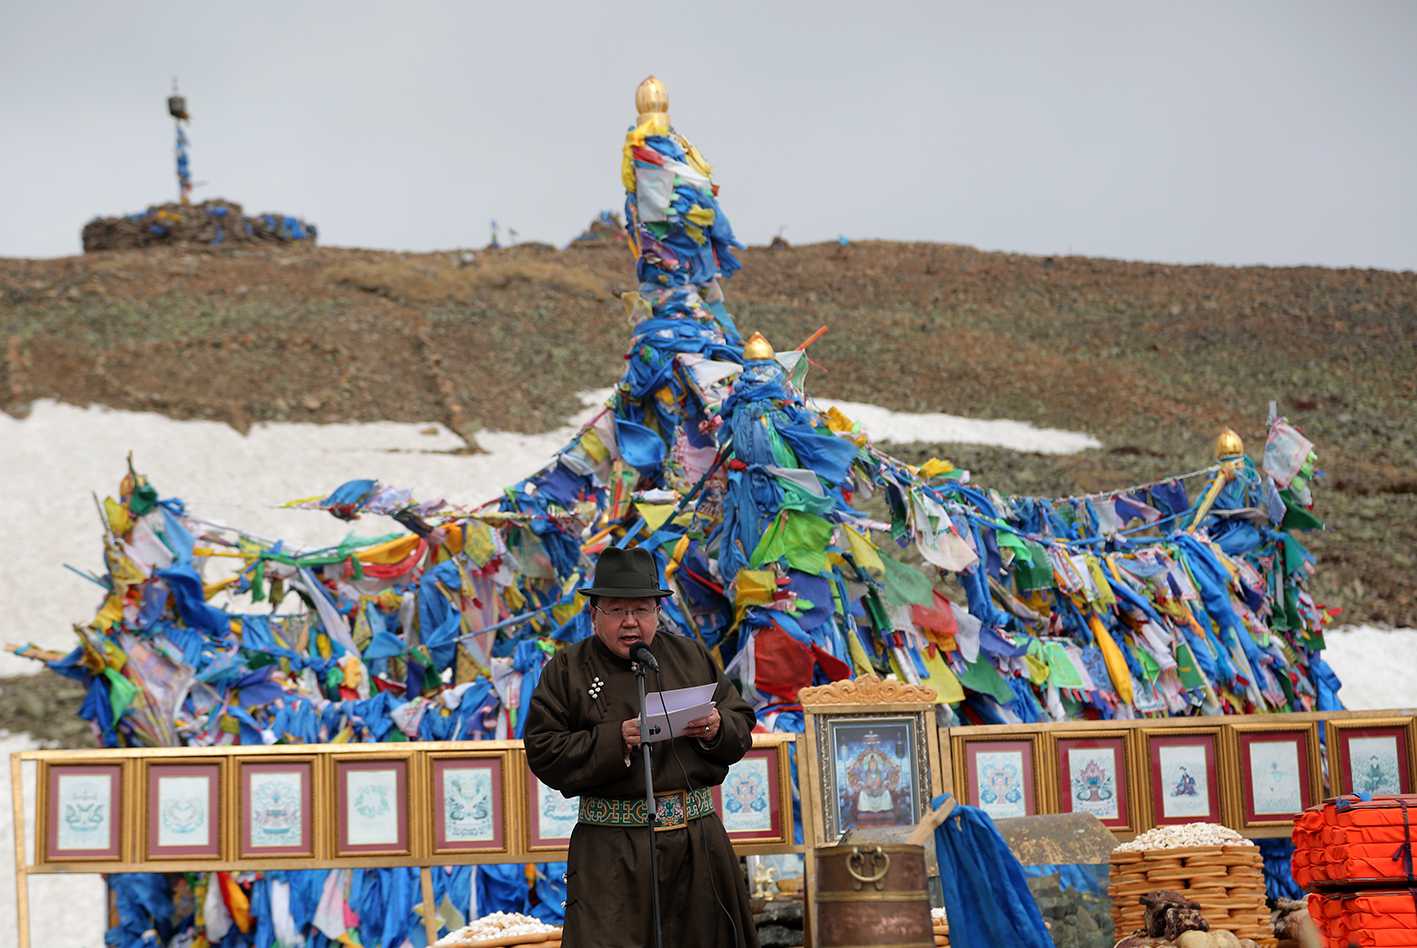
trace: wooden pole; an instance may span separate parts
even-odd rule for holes
[[[15,859],[16,919],[18,930],[18,948],[31,948],[27,878],[28,872],[26,821],[24,807],[22,775],[22,763],[17,753],[10,758],[13,817],[12,827]]]
[[[424,865],[420,870],[421,891],[424,905],[423,922],[427,941],[430,946],[438,940],[438,934],[439,930],[437,908],[434,901],[432,877],[430,867]]]

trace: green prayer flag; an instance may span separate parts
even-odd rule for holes
[[[1133,650],[1142,668],[1144,679],[1150,683],[1156,681],[1160,673],[1160,666],[1147,650],[1143,648],[1137,648]]]
[[[794,568],[813,575],[823,575],[828,569],[826,553],[834,528],[833,524],[816,515],[792,510],[784,510],[768,525],[750,559],[750,566],[755,568],[784,559]]]
[[[1014,575],[1017,587],[1022,592],[1026,593],[1053,587],[1053,568],[1046,551],[1041,544],[1028,540],[1025,547],[1028,556],[1016,559]]]
[[[1057,642],[1049,641],[1044,644],[1044,656],[1049,668],[1049,684],[1066,689],[1081,689],[1084,685],[1084,681],[1063,645]]]
[[[265,600],[265,570],[266,562],[263,558],[257,560],[253,573],[251,585],[251,602],[261,602]]]
[[[876,591],[872,590],[864,599],[864,606],[874,629],[884,631],[890,631],[891,626],[890,621]]]
[[[934,604],[933,591],[933,584],[927,575],[915,567],[886,555],[882,554],[881,559],[885,568],[885,593],[887,601],[898,606],[915,604],[928,606]]]
[[[123,676],[115,668],[104,668],[104,676],[109,684],[109,697],[112,714],[115,722],[120,719],[136,698],[138,691],[137,686]]]
[[[985,656],[980,656],[974,663],[965,663],[964,673],[958,676],[961,684],[968,689],[994,697],[999,703],[1004,704],[1014,700],[1014,694],[992,663]]]
[[[1178,676],[1183,687],[1188,690],[1199,689],[1205,687],[1205,680],[1198,668],[1193,654],[1188,644],[1181,640],[1176,646],[1175,653]]]
[[[135,518],[141,517],[156,507],[158,502],[158,493],[154,487],[149,484],[145,483],[135,488],[129,499],[129,509]]]

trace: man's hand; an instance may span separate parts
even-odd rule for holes
[[[622,737],[626,750],[627,755],[640,745],[639,719],[637,717],[623,721],[621,728]]]
[[[721,722],[721,716],[715,705],[707,716],[689,722],[682,736],[697,738],[706,743],[712,743],[718,735]]]

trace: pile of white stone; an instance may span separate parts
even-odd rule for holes
[[[1235,831],[1220,824],[1198,822],[1185,824],[1162,826],[1151,829],[1116,847],[1116,851],[1140,851],[1194,847],[1256,845]]]
[[[549,942],[559,943],[562,929],[546,924],[534,917],[517,913],[497,912],[482,917],[463,927],[450,933],[435,943],[434,948],[492,948],[496,946],[543,945]]]

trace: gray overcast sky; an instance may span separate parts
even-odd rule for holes
[[[483,245],[491,217],[528,238],[564,244],[600,209],[621,205],[617,160],[637,81],[654,71],[668,84],[675,123],[713,162],[723,204],[743,241],[763,243],[781,228],[793,243],[847,237],[943,241],[1032,253],[1071,253],[1164,261],[1417,267],[1417,2],[763,3],[676,4],[351,2],[124,3],[0,2],[0,257],[77,254],[80,228],[93,215],[131,212],[175,196],[171,128],[163,102],[174,74],[189,98],[197,197],[226,196],[253,211],[278,210],[316,221],[326,244],[417,250]]]

